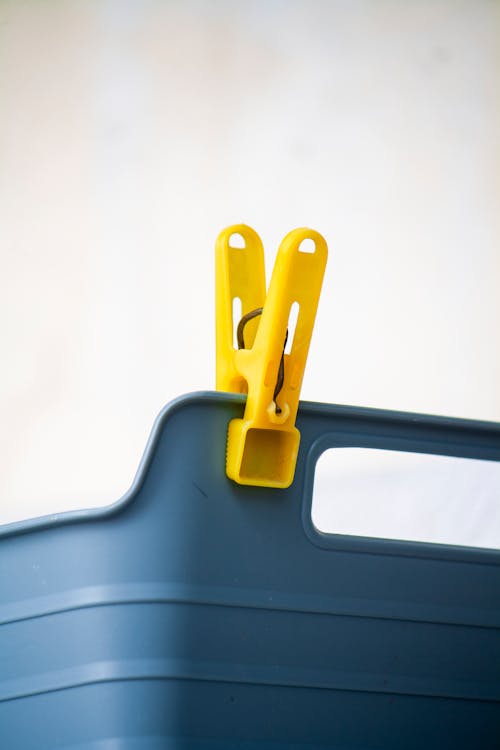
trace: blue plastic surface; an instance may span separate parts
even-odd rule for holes
[[[320,534],[312,526],[310,508],[315,461],[324,449],[339,446],[361,446],[500,460],[500,425],[364,409],[301,403],[298,422],[302,437],[295,481],[287,491],[238,486],[225,476],[225,444],[228,421],[243,414],[243,397],[209,393],[189,395],[171,404],[159,417],[133,487],[123,499],[108,508],[48,517],[3,527],[0,533],[0,746],[8,750],[133,750],[239,748],[325,748],[329,749],[500,748],[500,555],[498,551]]]

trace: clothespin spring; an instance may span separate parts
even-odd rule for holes
[[[276,384],[273,396],[273,400],[275,404],[275,412],[278,416],[283,412],[277,401],[277,397],[282,389],[283,388],[285,373],[284,367],[285,359],[285,351],[288,338],[288,330],[287,328],[283,346],[283,350],[279,366]],[[244,336],[244,329],[246,324],[251,320],[263,314],[263,308],[261,307],[253,310],[243,316],[239,322],[237,329],[237,337],[238,349],[245,349]]]

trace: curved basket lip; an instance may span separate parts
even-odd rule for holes
[[[154,421],[151,432],[134,478],[128,490],[117,500],[107,505],[84,509],[60,512],[13,522],[0,526],[0,539],[7,537],[65,525],[106,519],[118,513],[135,499],[143,483],[161,436],[169,419],[180,410],[198,404],[244,404],[247,396],[221,391],[198,391],[179,396],[165,405]],[[418,423],[424,421],[429,425],[440,427],[472,428],[500,434],[500,422],[475,420],[381,409],[377,408],[301,401],[299,407],[298,419],[301,415],[308,416],[336,417],[349,416],[390,416],[393,421]]]
[[[183,395],[176,398],[163,407],[154,421],[145,449],[130,487],[119,499],[107,505],[60,512],[16,521],[0,526],[0,538],[11,536],[68,524],[102,520],[116,514],[134,500],[142,485],[156,450],[157,445],[168,421],[174,414],[186,407],[194,404],[212,402],[217,403],[230,401],[243,402],[244,398],[239,395],[223,393],[212,391],[201,391]]]

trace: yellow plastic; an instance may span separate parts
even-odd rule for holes
[[[233,225],[221,232],[216,242],[216,386],[217,390],[241,393],[247,393],[246,382],[236,368],[234,357],[233,336],[239,320],[233,321],[233,299],[241,299],[242,315],[264,305],[266,294],[264,252],[261,240],[257,233],[247,225]],[[253,344],[259,321],[255,319],[245,327],[245,339],[249,346]],[[241,245],[243,240],[244,247],[237,247],[237,241]]]
[[[217,239],[216,252],[217,372],[217,390],[248,393],[244,418],[231,420],[228,431],[226,471],[229,477],[240,484],[286,488],[293,480],[300,439],[300,434],[295,424],[301,386],[327,259],[327,246],[323,237],[314,230],[302,228],[289,232],[280,245],[267,297],[265,293],[264,261],[262,244],[257,234],[244,224],[225,229]],[[236,350],[233,345],[233,333],[238,321],[233,321],[233,300],[236,296],[242,300],[242,314],[263,306],[263,315],[249,322],[245,329],[245,349]],[[294,302],[299,304],[299,311],[290,352],[284,356],[284,383],[274,402],[274,395],[291,309]],[[240,234],[245,244],[244,248],[231,246],[231,236]],[[307,239],[314,241],[314,251],[310,252],[300,245]]]

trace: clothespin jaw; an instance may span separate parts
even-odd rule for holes
[[[293,480],[301,435],[295,426],[301,386],[327,259],[327,245],[321,234],[309,229],[296,229],[286,236],[280,246],[268,292],[256,332],[245,341],[245,348],[220,351],[232,362],[218,365],[218,370],[230,374],[226,380],[221,376],[220,383],[238,386],[230,389],[248,393],[244,417],[230,421],[228,432],[226,469],[228,477],[241,484],[271,487],[288,487]],[[290,341],[286,342],[293,303],[298,304],[298,315],[294,332],[290,332]],[[306,239],[314,242],[314,252],[306,252],[301,246]],[[217,244],[218,257],[225,257]],[[232,303],[226,300],[225,309]],[[219,280],[218,289],[222,292]]]

